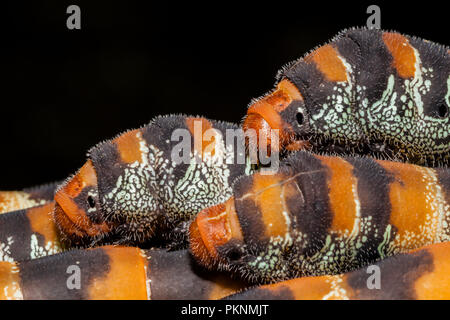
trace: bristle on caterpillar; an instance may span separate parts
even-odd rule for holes
[[[74,300],[147,300],[194,299],[219,299],[243,289],[248,285],[241,281],[231,279],[220,273],[206,273],[191,263],[191,258],[187,250],[182,250],[171,252],[164,250],[143,250],[134,247],[112,246],[103,247],[80,250],[73,250],[34,260],[25,261],[20,263],[12,262],[0,262],[0,300],[34,300],[38,299],[55,300],[67,299]]]
[[[225,298],[231,300],[323,300],[450,300],[450,280],[448,274],[450,267],[450,242],[445,242],[431,245],[406,253],[387,258],[374,264],[345,274],[300,278],[252,288]]]
[[[226,270],[254,283],[265,283],[305,276],[332,275],[347,272],[390,256],[431,244],[450,240],[450,174],[447,168],[432,169],[415,165],[361,157],[349,157],[345,158],[315,155],[301,151],[283,161],[278,173],[271,175],[256,174],[239,178],[233,186],[233,196],[227,202],[201,212],[191,226],[191,251],[198,262],[208,267]]]
[[[24,189],[20,191],[0,191],[0,214],[7,212],[20,210],[25,209],[36,206],[42,205],[49,202],[53,200],[53,197],[56,189],[60,182],[52,183],[34,187]]]
[[[398,33],[364,28],[353,28],[341,32],[328,43],[315,49],[300,59],[287,65],[279,73],[277,86],[272,92],[251,103],[243,122],[244,129],[259,132],[258,147],[261,139],[266,140],[271,150],[286,152],[300,150],[309,150],[316,153],[324,152],[345,155],[358,154],[399,160],[411,163],[436,167],[449,164],[450,144],[450,51],[447,47],[432,42]],[[279,145],[271,145],[270,130],[279,130]]]
[[[170,243],[177,247],[184,247],[187,240],[187,221],[204,208],[226,200],[231,194],[231,185],[235,178],[245,173],[246,163],[238,161],[235,141],[226,141],[227,130],[237,130],[239,126],[229,123],[215,121],[200,117],[175,115],[158,117],[151,121],[149,125],[134,130],[130,130],[109,141],[101,143],[89,151],[88,160],[78,173],[61,186],[55,195],[56,205],[54,216],[63,236],[73,246],[90,246],[108,243],[146,245],[150,244],[166,246]]]

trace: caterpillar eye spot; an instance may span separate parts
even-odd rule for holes
[[[94,208],[96,204],[96,203],[93,197],[92,196],[88,196],[87,201],[90,208]]]
[[[230,262],[236,261],[240,259],[242,256],[242,252],[236,248],[235,249],[231,249],[227,254],[227,257]]]
[[[296,115],[296,119],[298,124],[301,125],[304,123],[304,117],[303,113],[299,112]]]
[[[445,118],[448,114],[448,109],[447,104],[446,106],[443,102],[438,108],[438,116],[441,118]]]

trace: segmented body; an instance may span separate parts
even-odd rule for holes
[[[16,210],[25,209],[36,206],[44,204],[53,200],[55,190],[60,183],[58,182],[31,188],[25,189],[21,191],[0,191],[0,214]]]
[[[279,72],[280,81],[274,91],[250,106],[244,124],[245,129],[265,130],[269,127],[280,130],[281,149],[305,148],[305,143],[314,152],[335,152],[341,154],[368,154],[433,166],[449,165],[450,139],[450,51],[447,47],[425,40],[392,32],[363,29],[350,29],[340,33],[327,44],[316,49],[302,58],[288,65]]]
[[[168,238],[182,243],[184,235],[182,223],[187,221],[202,209],[227,199],[231,194],[231,185],[235,178],[246,173],[245,156],[242,155],[243,162],[236,161],[238,155],[234,141],[225,141],[226,130],[238,130],[237,125],[209,120],[204,118],[182,116],[173,116],[157,117],[149,125],[125,133],[112,140],[100,144],[90,150],[88,160],[79,173],[65,183],[54,196],[56,201],[55,218],[63,233],[74,244],[97,244],[101,241],[127,243],[143,243],[155,237],[163,237],[165,243]],[[180,143],[189,148],[184,150],[180,147]],[[179,235],[174,231],[178,227]]]
[[[227,299],[249,300],[276,299],[288,300],[292,299],[301,300],[359,300],[363,299],[402,300],[408,299],[431,300],[450,299],[450,279],[448,275],[450,264],[450,243],[447,242],[428,246],[412,252],[388,258],[368,267],[362,268],[342,275],[301,278],[255,288],[231,296]]]
[[[450,240],[450,173],[448,168],[434,169],[396,162],[357,157],[345,158],[315,155],[302,151],[287,159],[278,172],[272,175],[256,174],[238,179],[233,186],[233,197],[225,203],[202,211],[191,226],[191,247],[196,259],[206,266],[227,269],[255,283],[277,281],[303,276],[343,273],[391,256],[430,244]]]
[[[223,274],[217,273],[203,274],[194,268],[190,262],[189,253],[185,250],[170,252],[163,250],[142,250],[138,248],[114,246],[105,246],[98,248],[83,250],[74,250],[39,259],[26,261],[20,263],[0,262],[0,300],[9,299],[25,299],[29,300],[44,299],[102,299],[150,299],[154,300],[163,299],[220,299],[243,288],[244,283],[227,279]]]
[[[54,201],[47,204],[26,209],[10,212],[0,215],[0,262],[3,261],[15,262],[38,258],[58,253],[62,251],[62,246],[59,238],[57,226],[52,218],[52,214],[54,207]]]
[[[243,164],[222,162],[231,156],[229,145],[215,139],[209,151],[195,142],[195,121],[201,122],[201,135],[206,127],[217,129],[223,137],[226,129],[237,129],[234,125],[194,117],[172,116],[158,118],[143,128],[127,132],[92,149],[84,167],[58,190],[54,217],[66,240],[75,245],[114,243],[142,244],[157,234],[177,242],[184,241],[186,223],[200,210],[233,197],[224,203],[202,211],[191,227],[191,245],[195,257],[205,266],[223,268],[257,282],[268,282],[308,275],[339,274],[424,245],[449,240],[449,197],[450,175],[447,169],[432,169],[363,158],[334,158],[301,153],[287,160],[280,172],[272,176],[241,177],[231,190],[234,179],[250,170]],[[450,63],[448,48],[430,42],[396,33],[353,28],[343,32],[330,42],[283,69],[276,90],[250,106],[243,129],[280,129],[281,152],[308,148],[316,153],[369,154],[433,166],[448,165],[450,145],[449,131]],[[148,284],[156,278],[148,275],[148,257],[159,253],[131,249],[111,248],[72,252],[23,263],[18,267],[12,260],[39,257],[33,250],[33,238],[44,244],[55,238],[53,223],[42,222],[21,235],[32,240],[29,249],[10,251],[14,242],[8,237],[0,243],[4,262],[0,264],[2,298],[62,297],[75,298],[152,298]],[[306,279],[247,292],[240,297],[277,297],[303,297],[305,284],[315,287],[311,294],[327,298],[404,297],[431,297],[424,291],[409,295],[414,279],[404,279],[396,292],[391,284],[379,297],[362,290],[362,269],[347,274]],[[433,279],[446,276],[447,264],[446,247],[434,247],[399,257],[400,270],[431,277],[433,281],[422,283],[419,288],[436,285]],[[71,295],[64,284],[55,285],[50,280],[74,259],[89,257],[88,281],[83,292]],[[172,152],[178,141],[171,140],[174,129],[186,128],[191,134],[189,162],[181,164],[173,162]],[[32,223],[33,210],[16,212],[15,229],[21,221]],[[391,258],[378,264],[390,278],[397,278]],[[106,274],[100,274],[94,260],[102,261],[111,267]],[[110,296],[111,288],[123,290],[122,295]],[[165,267],[177,264],[166,259],[161,265]],[[45,205],[35,217],[43,217]],[[147,274],[137,280],[133,273]],[[162,272],[165,283],[170,272]],[[28,196],[19,192],[8,196]],[[41,255],[59,252],[59,248]],[[173,274],[184,274],[178,268]],[[188,297],[194,290],[183,293]],[[127,273],[115,272],[123,268]],[[92,286],[91,280],[101,285]],[[43,268],[49,272],[38,273]]]

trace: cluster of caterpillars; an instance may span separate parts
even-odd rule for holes
[[[449,116],[450,98],[450,57],[448,48],[422,39],[377,30],[351,29],[341,33],[328,43],[282,69],[275,90],[252,103],[242,124],[243,131],[256,130],[257,140],[226,140],[227,130],[241,130],[236,124],[183,115],[157,117],[144,127],[126,132],[91,149],[84,166],[55,190],[55,185],[16,192],[0,192],[0,220],[0,298],[138,299],[221,298],[254,284],[277,283],[244,291],[230,298],[309,298],[350,299],[373,298],[450,298],[450,279],[444,276],[448,270],[450,226]],[[247,141],[247,150],[256,150],[263,139],[270,150],[279,152],[282,158],[277,172],[253,172],[239,144]],[[376,263],[386,277],[382,291],[376,293],[363,290],[365,266]],[[87,272],[81,291],[68,291],[66,268],[77,264]],[[271,130],[278,130],[279,144],[271,140]],[[441,280],[440,290],[426,290]],[[113,247],[108,244],[138,246],[142,248]],[[414,276],[397,279],[400,271]],[[96,247],[101,245],[105,247],[64,251],[78,247]]]

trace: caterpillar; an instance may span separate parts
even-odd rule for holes
[[[233,195],[227,202],[202,210],[190,226],[190,245],[192,253],[198,262],[207,267],[227,270],[253,283],[265,283],[305,276],[336,274],[350,271],[393,255],[434,243],[450,241],[450,172],[448,168],[431,168],[365,157],[350,157],[344,158],[311,154],[305,151],[300,151],[285,160],[276,174],[266,176],[259,173],[237,179],[233,186]]]
[[[52,218],[52,214],[54,209],[54,201],[43,205],[11,212],[0,215],[0,261],[4,261],[13,262],[34,259],[58,253],[62,251],[63,247],[59,240],[58,229]]]
[[[144,245],[149,242],[170,246],[179,246],[187,240],[187,221],[202,209],[225,200],[231,195],[231,185],[235,178],[249,172],[250,167],[246,165],[244,141],[240,139],[241,148],[236,147],[234,139],[225,139],[228,130],[233,131],[240,129],[237,125],[191,116],[173,115],[157,117],[144,127],[126,132],[111,140],[99,144],[89,151],[87,163],[76,174],[59,187],[55,195],[54,218],[61,232],[63,242],[73,246],[90,246],[109,243]],[[174,161],[174,151],[176,156],[182,154],[183,161]],[[188,150],[179,147],[183,140]],[[174,132],[182,135],[173,139]]]
[[[59,182],[24,189],[21,191],[0,191],[0,261],[7,261],[11,262],[37,258],[57,253],[63,250],[59,241],[57,228],[52,219],[52,214],[54,207],[53,196]]]
[[[5,212],[14,211],[22,209],[26,209],[35,206],[42,205],[48,202],[53,200],[55,190],[60,183],[61,182],[56,182],[36,187],[28,188],[21,191],[0,191],[0,214]]]
[[[433,300],[450,299],[450,280],[448,276],[450,256],[450,242],[430,245],[407,253],[394,256],[376,263],[375,267],[359,269],[345,274],[330,276],[300,278],[253,288],[224,298],[231,300],[260,300],[264,299],[301,300],[409,300]],[[373,283],[368,288],[368,278],[376,272],[379,277],[379,284]]]
[[[445,46],[415,37],[373,29],[355,28],[342,31],[328,43],[317,48],[302,58],[287,65],[278,72],[276,89],[250,104],[242,127],[247,131],[251,129],[259,132],[261,139],[267,141],[272,150],[283,151],[307,149],[315,153],[334,153],[342,155],[370,155],[384,159],[395,159],[417,164],[432,166],[449,166],[450,136],[450,49]],[[270,129],[279,130],[279,146],[271,142]]]
[[[32,300],[99,299],[103,300],[108,299],[150,299],[154,300],[167,299],[219,299],[245,288],[245,283],[230,279],[226,275],[219,273],[210,273],[206,274],[191,264],[189,252],[184,250],[170,252],[165,250],[144,250],[134,247],[109,246],[80,250],[73,250],[39,259],[24,261],[20,263],[8,262],[0,262],[0,300],[21,299]],[[73,278],[77,271],[79,276],[79,287]]]

